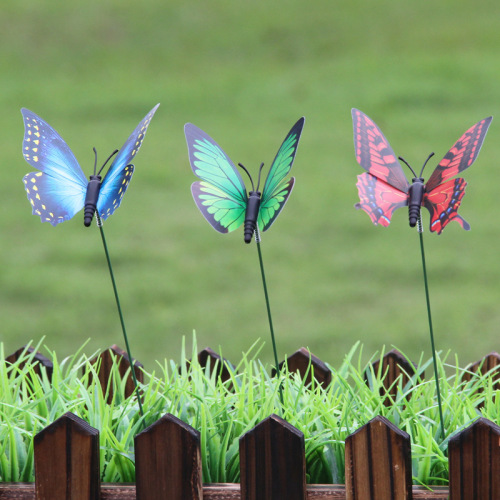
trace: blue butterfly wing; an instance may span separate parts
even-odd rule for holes
[[[119,206],[128,186],[134,171],[134,166],[130,163],[140,149],[148,128],[149,124],[159,105],[158,103],[145,117],[139,124],[126,141],[116,156],[107,173],[102,183],[96,209],[103,220],[112,215]]]
[[[101,188],[97,204],[97,210],[101,219],[104,220],[114,213],[114,211],[118,208],[131,180],[134,170],[134,165],[128,164],[118,175],[114,176],[112,180],[105,183]]]
[[[83,208],[88,181],[82,171],[74,155],[63,139],[52,127],[33,112],[23,108],[21,111],[24,119],[25,129],[23,144],[23,154],[26,161],[40,172],[29,173],[23,179],[28,198],[33,208],[33,214],[40,216],[42,222],[49,222],[54,226],[71,218]]]
[[[85,193],[81,190],[75,189],[72,183],[61,182],[61,179],[42,172],[33,172],[25,175],[23,180],[28,198],[32,206],[32,214],[37,215],[41,218],[41,222],[49,222],[54,226],[70,219],[83,207]]]
[[[240,174],[231,160],[214,140],[200,129],[189,122],[184,128],[192,170],[201,180],[192,184],[191,190],[195,202],[201,212],[214,229],[222,233],[226,233],[237,229],[244,221],[248,197],[246,193],[246,189]]]

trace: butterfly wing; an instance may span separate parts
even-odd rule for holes
[[[459,206],[465,193],[466,181],[462,178],[448,180],[467,168],[474,162],[478,155],[491,121],[493,117],[488,117],[475,124],[462,135],[444,157],[434,171],[425,186],[425,192],[422,204],[429,210],[431,216],[430,231],[440,234],[450,221],[455,220],[465,229],[469,230],[470,226],[458,213]]]
[[[118,208],[131,180],[134,170],[134,166],[130,163],[140,149],[150,123],[159,105],[158,103],[144,118],[138,125],[126,141],[118,153],[108,170],[101,187],[97,204],[97,210],[102,220],[107,219]]]
[[[388,184],[407,194],[409,187],[408,182],[401,166],[398,161],[396,156],[384,135],[378,127],[367,115],[356,109],[352,109],[355,155],[359,164],[372,175]]]
[[[23,143],[23,154],[26,161],[40,172],[29,173],[23,179],[28,198],[33,208],[32,214],[40,216],[42,222],[50,222],[53,226],[70,219],[83,208],[88,181],[82,171],[74,155],[63,139],[51,126],[30,110],[23,108],[22,113],[25,126],[25,131]]]
[[[393,212],[398,208],[408,205],[408,198],[407,194],[387,183],[379,179],[368,173],[357,175],[358,179],[357,185],[360,202],[355,205],[355,208],[364,210],[375,225],[379,224],[385,227],[389,226]]]
[[[128,163],[118,174],[113,177],[112,181],[106,182],[106,177],[101,188],[97,204],[97,211],[102,220],[106,220],[118,208],[131,180],[134,170],[134,165]]]
[[[357,186],[360,202],[354,206],[358,209],[361,208],[367,213],[374,224],[389,225],[394,210],[408,204],[408,196],[409,184],[392,148],[379,128],[367,115],[356,109],[352,109],[355,154],[358,162],[367,172],[358,176]]]
[[[214,140],[200,129],[189,122],[184,128],[187,143],[190,162],[193,171],[201,180],[192,184],[191,190],[195,203],[208,222],[218,231],[224,233],[235,230],[244,222],[246,208],[248,199],[243,181],[240,174],[231,160]]]
[[[265,182],[262,194],[258,218],[258,224],[261,231],[266,231],[273,223],[283,208],[293,188],[295,181],[293,177],[287,181],[283,181],[290,171],[293,163],[304,124],[306,118],[302,117],[295,124],[285,138],[272,164]]]
[[[245,219],[246,205],[241,202],[236,200],[223,191],[208,182],[200,181],[192,183],[191,191],[196,204],[203,215],[213,228],[222,233],[226,233],[234,230],[241,226]]]
[[[449,178],[453,177],[470,166],[475,160],[479,152],[493,117],[489,117],[480,121],[465,132],[443,158],[430,177],[426,184],[426,189],[429,193]]]
[[[430,227],[430,231],[440,234],[450,221],[455,220],[466,230],[470,230],[470,225],[457,213],[462,199],[465,193],[466,181],[462,178],[456,178],[441,184],[428,193],[424,193],[423,204],[429,211],[431,216]]]

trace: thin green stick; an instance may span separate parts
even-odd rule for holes
[[[282,390],[281,377],[275,337],[273,325],[269,298],[267,289],[266,280],[261,249],[260,243],[261,241],[258,226],[255,231],[255,239],[257,247],[262,279],[267,310],[270,330],[273,349],[275,364],[276,373],[279,383],[279,394],[280,400],[282,407],[284,404],[284,399]]]
[[[131,366],[131,371],[139,408],[140,414],[143,419],[143,427],[145,430],[146,427],[144,419],[144,414],[137,379],[135,373],[134,362],[132,357],[127,335],[123,316],[118,294],[107,245],[102,225],[102,221],[98,213],[96,212],[97,225],[99,227],[105,253],[108,265],[116,302],[120,320],[127,353]]]
[[[444,426],[443,412],[442,411],[441,395],[438,372],[436,351],[433,330],[430,301],[428,284],[425,255],[423,239],[423,228],[420,213],[417,222],[417,227],[420,239],[420,244],[422,260],[423,272],[427,307],[428,319],[432,352],[436,387],[439,413],[440,417],[441,431],[443,439],[446,437]]]

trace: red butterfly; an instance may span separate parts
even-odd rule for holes
[[[414,227],[420,215],[420,207],[425,206],[431,214],[430,231],[440,234],[450,221],[455,220],[467,231],[471,226],[457,213],[465,192],[466,182],[462,177],[444,182],[470,166],[476,159],[489,127],[492,117],[485,118],[466,131],[443,158],[425,185],[422,176],[424,167],[433,154],[428,157],[418,177],[413,170],[403,158],[399,157],[410,169],[414,176],[410,185],[396,156],[382,132],[370,118],[357,109],[352,109],[355,152],[358,163],[368,172],[358,175],[357,185],[360,201],[355,207],[363,209],[370,217],[373,223],[388,226],[395,209],[405,206],[409,206],[410,227]]]

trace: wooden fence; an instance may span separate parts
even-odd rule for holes
[[[449,487],[412,487],[410,437],[383,417],[376,417],[348,437],[345,444],[345,485],[306,485],[304,435],[277,415],[271,415],[240,438],[240,484],[202,484],[202,470],[199,432],[168,413],[135,437],[136,484],[100,484],[99,432],[74,414],[67,413],[35,436],[34,444],[35,464],[35,483],[0,483],[0,499],[77,500],[101,499],[182,500],[302,500],[310,499],[333,500],[407,500],[416,499],[439,500],[500,500],[500,426],[481,417],[449,441]],[[314,375],[321,384],[329,384],[328,367],[305,349],[301,349],[287,359],[289,367],[305,374],[311,364],[315,367]],[[379,361],[391,379],[401,374],[401,363],[406,374],[414,368],[394,350]],[[480,364],[474,365],[474,370],[487,370],[500,364],[500,356],[493,352]],[[201,363],[220,358],[209,348],[199,354]],[[125,354],[114,346],[102,357]],[[103,381],[110,366],[104,362],[100,366]],[[37,354],[36,361],[50,368],[49,361]],[[14,360],[21,350],[8,358]],[[122,363],[129,363],[125,355]]]

